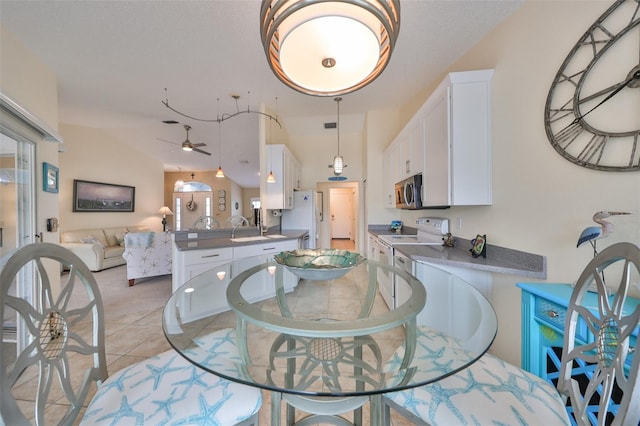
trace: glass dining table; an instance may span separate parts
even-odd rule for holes
[[[191,363],[211,373],[232,381],[271,391],[271,425],[280,425],[284,405],[287,425],[303,425],[320,423],[361,425],[367,401],[371,425],[384,424],[387,419],[382,398],[384,394],[436,382],[469,366],[485,353],[493,341],[497,330],[497,320],[492,306],[474,287],[455,276],[433,266],[422,283],[407,270],[366,259],[356,266],[339,271],[324,270],[302,271],[279,264],[271,254],[222,264],[190,279],[171,296],[164,309],[163,328],[170,345]],[[410,295],[403,304],[389,307],[380,294],[378,285],[390,278],[396,288]],[[345,413],[354,413],[348,422]]]

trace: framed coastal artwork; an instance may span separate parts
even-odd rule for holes
[[[73,180],[73,212],[134,212],[135,204],[135,187],[123,185],[79,180]]]

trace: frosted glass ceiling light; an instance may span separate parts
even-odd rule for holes
[[[338,155],[339,156],[334,157],[333,166],[334,174],[338,176],[338,175],[342,174],[344,165],[343,157]]]
[[[340,176],[342,173],[345,166],[343,157],[340,154],[340,108],[339,106],[342,99],[341,97],[337,97],[333,100],[337,103],[337,121],[336,125],[337,135],[337,145],[338,149],[337,154],[334,158],[333,163],[328,167],[333,168],[334,176]]]
[[[349,93],[367,85],[380,75],[389,62],[399,32],[400,22],[400,0],[262,0],[260,29],[263,46],[271,69],[283,83],[302,93],[319,96],[331,96]]]

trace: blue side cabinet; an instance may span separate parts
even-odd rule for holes
[[[573,288],[568,284],[534,283],[517,283],[522,292],[522,368],[534,374],[547,380],[557,379],[557,370],[560,363],[560,350],[563,344],[565,325],[565,316]],[[578,323],[577,338],[581,344],[592,342],[594,338],[593,334],[589,331],[585,323]],[[640,301],[636,299],[629,298],[625,308],[632,312]],[[591,305],[597,308],[597,299],[595,294],[589,292],[585,297],[594,299],[592,301],[586,300]],[[638,331],[636,329],[630,340],[630,346],[635,348]]]

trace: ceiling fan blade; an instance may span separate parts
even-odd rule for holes
[[[197,148],[193,148],[193,151],[196,152],[208,155],[211,155],[211,153],[205,151]]]
[[[182,144],[180,143],[178,143],[163,139],[159,138],[155,138],[158,140],[163,142],[172,144],[173,145],[178,145],[178,146]]]
[[[195,147],[199,147],[206,146],[206,144],[204,143],[192,143],[192,145],[195,149]]]

